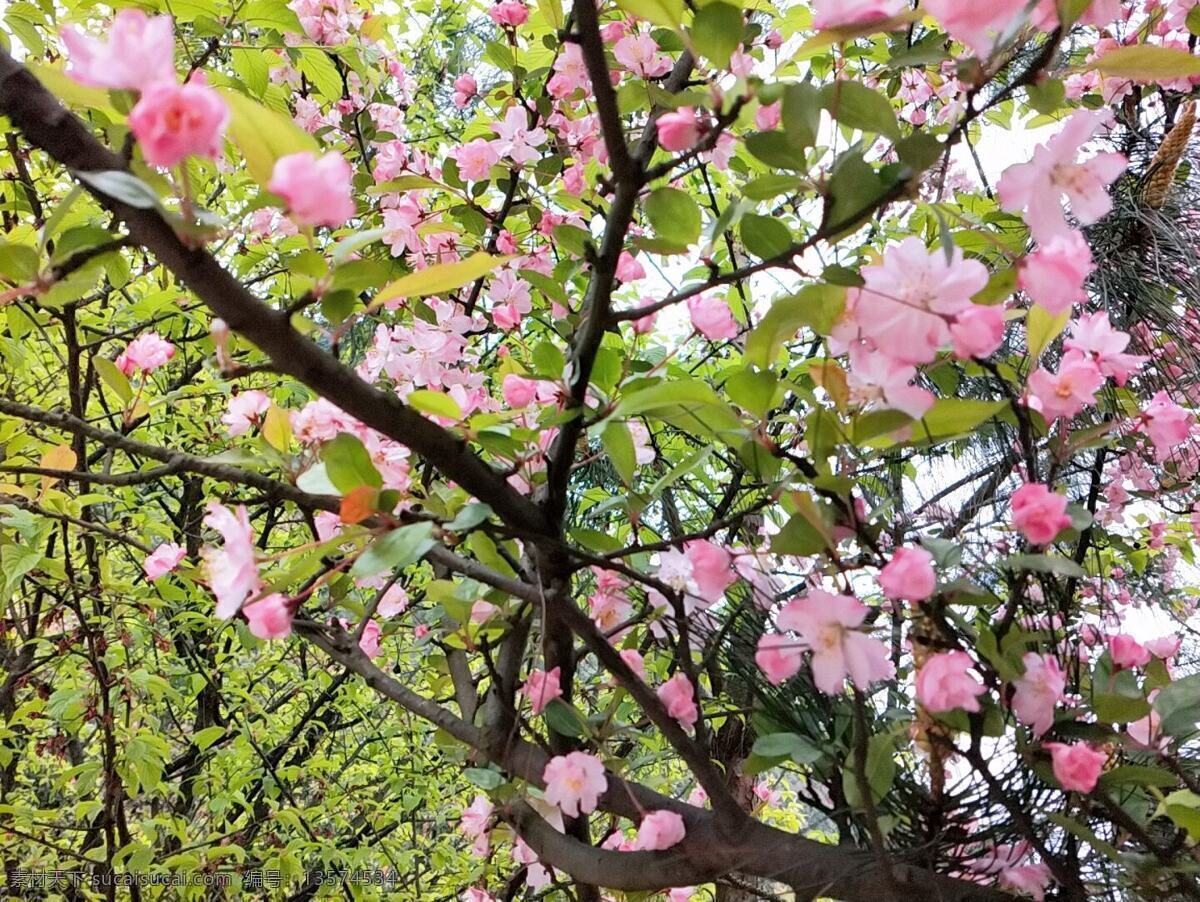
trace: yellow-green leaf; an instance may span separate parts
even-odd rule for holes
[[[394,281],[382,289],[371,304],[369,310],[374,310],[394,299],[429,296],[451,291],[486,275],[512,258],[511,256],[498,256],[480,252],[462,261],[436,265],[409,274]]]
[[[1070,317],[1070,310],[1065,311],[1056,317],[1040,306],[1035,305],[1030,310],[1026,319],[1027,343],[1031,360],[1037,361],[1049,345],[1063,332]]]
[[[292,433],[288,414],[272,403],[264,418],[262,428],[262,435],[270,445],[281,452],[287,451],[292,439]]]
[[[26,66],[44,86],[69,106],[93,110],[102,113],[114,121],[124,121],[125,117],[119,113],[111,103],[108,91],[102,89],[83,86],[76,82],[59,69],[35,62],[27,62]]]
[[[240,151],[253,178],[264,187],[270,182],[276,159],[298,152],[319,152],[320,148],[316,140],[293,122],[288,116],[270,109],[233,90],[223,90],[222,94],[229,105],[231,114],[229,136]]]
[[[1200,58],[1186,50],[1178,48],[1147,45],[1139,45],[1128,47],[1122,47],[1104,54],[1089,66],[1107,76],[1148,82],[1167,81],[1200,75]]]

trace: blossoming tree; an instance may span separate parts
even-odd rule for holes
[[[462,899],[811,899],[1198,898],[1200,675],[1190,625],[1200,585],[1191,566],[1200,529],[1198,187],[1188,156],[1200,70],[1197,0],[816,0],[784,3],[646,0],[369,4],[352,0],[166,0],[10,4],[1,31],[0,440],[0,834],[11,891],[34,870],[230,872],[245,896]],[[208,898],[206,889],[135,887],[131,898]],[[79,892],[117,899],[112,881]]]

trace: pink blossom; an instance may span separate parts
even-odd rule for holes
[[[910,384],[917,374],[913,365],[901,363],[881,352],[870,349],[859,342],[850,347],[850,368],[847,374],[847,384],[853,401],[864,406],[876,403],[886,409],[898,410],[915,419],[921,418],[936,402],[935,396],[926,389]]]
[[[526,408],[533,402],[537,392],[537,382],[510,372],[504,378],[502,384],[502,391],[505,401],[511,409],[518,410]]]
[[[1063,195],[1070,202],[1073,215],[1083,225],[1094,224],[1111,210],[1112,201],[1106,189],[1127,168],[1128,160],[1120,153],[1102,153],[1082,163],[1076,161],[1081,148],[1106,122],[1105,114],[1081,109],[1072,115],[1058,134],[1035,149],[1032,162],[1008,167],[997,186],[1002,208],[1009,212],[1023,212],[1035,240],[1042,245],[1047,245],[1056,237],[1066,236],[1069,231],[1062,205]]]
[[[201,72],[186,84],[181,85],[171,81],[156,82],[143,88],[140,99],[129,114],[128,124],[142,151],[143,157],[149,165],[165,168],[174,167],[190,155],[214,159],[221,155],[223,137],[231,115],[223,98],[205,82]]]
[[[875,681],[891,679],[895,672],[886,645],[860,631],[869,609],[853,596],[836,595],[814,588],[805,598],[790,602],[780,613],[778,621],[781,628],[799,633],[806,646],[812,651],[812,668],[814,683],[819,690],[827,694],[841,694],[848,676],[855,686],[863,690]]]
[[[81,84],[92,87],[115,89],[141,90],[150,84],[175,81],[173,21],[170,16],[147,17],[143,11],[136,9],[120,9],[106,30],[107,41],[89,37],[75,26],[66,27],[61,34],[69,56],[66,74]]]
[[[1146,642],[1145,647],[1154,657],[1167,662],[1178,653],[1182,643],[1182,638],[1176,635],[1155,638]]]
[[[769,633],[763,635],[758,642],[755,658],[757,664],[772,685],[779,685],[796,675],[799,671],[803,662],[804,646],[796,640],[783,634]]]
[[[145,558],[143,568],[148,580],[154,581],[175,570],[186,556],[186,549],[173,542],[167,542],[160,545]]]
[[[691,578],[699,597],[710,604],[719,601],[728,587],[737,577],[732,568],[732,556],[719,546],[707,540],[697,539],[684,544],[684,551],[691,565]]]
[[[971,304],[956,316],[949,326],[955,355],[958,359],[986,358],[996,351],[1003,342],[1005,327],[1004,308],[1000,306],[990,306]]]
[[[387,588],[376,607],[376,613],[382,617],[393,617],[403,614],[409,607],[410,599],[405,589],[396,583]]]
[[[560,681],[561,669],[557,666],[548,671],[536,670],[530,673],[521,691],[522,695],[529,699],[533,715],[539,715],[551,701],[562,696]]]
[[[1043,862],[1035,862],[1006,867],[1000,871],[999,878],[1001,885],[1026,894],[1030,896],[1037,902],[1042,902],[1045,896],[1045,890],[1051,881],[1052,875],[1048,866]]]
[[[267,189],[285,199],[291,219],[299,225],[323,225],[334,227],[342,225],[356,214],[352,195],[352,169],[341,153],[331,152],[319,158],[312,152],[300,152],[280,157],[275,164]]]
[[[529,10],[521,0],[503,0],[489,9],[488,16],[498,25],[504,27],[515,28],[524,24],[529,19]]]
[[[964,260],[961,249],[954,248],[949,258],[940,248],[929,252],[920,238],[910,237],[887,249],[881,263],[862,268],[865,286],[858,292],[852,316],[864,336],[873,341],[891,357],[902,363],[920,364],[932,361],[940,348],[951,342],[950,320],[969,309],[971,297],[986,286],[988,279],[987,267],[975,260]]]
[[[478,85],[476,79],[472,76],[468,74],[464,74],[457,77],[453,83],[454,89],[454,94],[452,99],[455,106],[460,109],[464,108],[472,98],[476,96],[478,92]]]
[[[490,821],[494,811],[494,806],[488,798],[481,794],[477,794],[470,805],[462,811],[460,823],[460,829],[467,838],[475,839],[486,833],[489,829]]]
[[[484,889],[473,887],[469,887],[462,893],[461,898],[462,902],[496,902],[495,898],[491,893]]]
[[[635,35],[628,35],[618,40],[613,49],[613,56],[619,64],[637,75],[647,78],[656,78],[667,73],[672,67],[671,60],[659,52],[659,46],[652,36],[646,33],[642,33]]]
[[[1078,353],[1068,352],[1062,359],[1057,375],[1041,368],[1029,375],[1027,404],[1039,412],[1049,421],[1060,418],[1069,419],[1094,402],[1096,392],[1105,384],[1105,378],[1094,361]]]
[[[1135,640],[1132,636],[1125,634],[1118,634],[1109,639],[1109,652],[1114,666],[1120,669],[1130,669],[1143,667],[1150,663],[1152,656],[1150,651]]]
[[[683,840],[686,834],[685,826],[681,816],[675,812],[663,810],[657,810],[645,814],[640,824],[636,840],[633,845],[633,850],[642,851],[658,851],[670,848]]]
[[[691,729],[699,718],[699,713],[692,684],[683,672],[677,672],[658,689],[657,694],[670,716],[676,719],[687,729]]]
[[[665,151],[675,152],[688,150],[698,142],[701,134],[701,124],[693,107],[682,107],[675,111],[661,115],[655,122],[659,144]]]
[[[924,0],[924,10],[938,21],[954,39],[964,44],[981,58],[989,55],[995,47],[998,39],[1007,31],[1017,17],[1022,15],[1027,4],[1026,0],[993,0],[989,2],[963,2],[959,0]]]
[[[381,636],[381,628],[376,620],[370,619],[366,623],[359,641],[360,650],[370,659],[376,658],[380,654]]]
[[[128,377],[137,372],[147,373],[164,365],[174,356],[176,349],[170,342],[163,339],[155,332],[151,331],[143,334],[132,340],[126,348],[115,360],[116,366]]]
[[[687,300],[687,307],[693,327],[707,338],[714,341],[731,339],[737,336],[739,328],[727,303],[720,299],[706,295],[700,295]]]
[[[315,43],[333,46],[347,43],[352,35],[360,30],[366,18],[364,12],[356,8],[350,0],[292,0],[287,6],[295,12],[305,32]]]
[[[1090,793],[1096,786],[1107,758],[1105,753],[1094,750],[1085,743],[1068,744],[1052,742],[1043,745],[1051,754],[1054,775],[1064,790]]]
[[[854,25],[861,25],[897,16],[906,8],[905,0],[813,0],[813,28],[819,30]]]
[[[481,181],[488,178],[491,168],[499,162],[500,156],[492,142],[482,138],[477,138],[451,152],[451,156],[457,161],[460,175],[468,181]]]
[[[1124,386],[1130,375],[1138,371],[1148,358],[1124,353],[1130,341],[1130,335],[1113,329],[1104,311],[1082,316],[1072,324],[1071,335],[1064,340],[1064,351],[1079,353],[1093,361],[1104,375],[1112,377],[1119,386]]]
[[[258,390],[249,390],[230,397],[226,414],[222,416],[222,421],[228,428],[229,437],[236,437],[245,434],[260,418],[269,409],[271,402],[266,393]]]
[[[621,658],[640,679],[645,680],[646,678],[645,664],[642,655],[635,649],[624,649],[619,652]]]
[[[246,597],[260,586],[253,537],[246,508],[240,504],[234,512],[216,502],[209,502],[204,524],[220,532],[225,543],[220,549],[206,548],[203,553],[212,590],[217,598],[216,616],[223,620],[230,619],[238,611]]]
[[[1189,413],[1170,399],[1165,391],[1156,392],[1150,402],[1145,408],[1142,415],[1143,426],[1156,450],[1156,456],[1160,463],[1172,455],[1189,437],[1195,420]]]
[[[590,84],[581,48],[577,43],[566,43],[554,64],[553,73],[547,84],[547,89],[551,96],[560,99],[568,97],[580,89],[587,89]]]
[[[942,713],[960,709],[970,712],[980,712],[979,695],[985,694],[987,690],[983,684],[969,673],[974,664],[969,655],[960,651],[951,651],[933,655],[924,661],[918,672],[916,683],[917,698],[923,707],[931,713]]]
[[[1071,519],[1066,512],[1068,503],[1067,498],[1050,490],[1047,486],[1036,483],[1029,483],[1024,485],[1013,494],[1011,502],[1013,524],[1033,545],[1045,545],[1054,540],[1061,531],[1071,526]]]
[[[782,106],[781,102],[776,102],[772,104],[760,106],[755,115],[755,127],[761,131],[769,131],[777,128],[780,124],[782,116]]]
[[[503,119],[492,127],[499,137],[493,144],[498,156],[517,163],[526,163],[534,161],[540,156],[536,148],[546,143],[547,137],[545,129],[530,126],[530,114],[523,105],[515,104],[508,108]]]
[[[343,527],[338,513],[329,511],[319,511],[314,516],[314,523],[319,541],[324,542],[328,541],[340,534]]]
[[[933,566],[933,557],[925,548],[914,546],[896,548],[888,564],[881,569],[879,580],[885,596],[890,599],[900,599],[918,602],[929,598],[934,592],[936,585],[936,576]]]
[[[604,767],[600,760],[593,755],[576,751],[563,756],[552,757],[542,773],[545,786],[544,796],[547,802],[556,805],[566,816],[575,817],[595,811],[601,794],[607,789],[607,780]]]
[[[1056,235],[1036,251],[1026,257],[1020,266],[1018,284],[1037,304],[1056,317],[1070,309],[1073,304],[1086,298],[1083,288],[1085,281],[1094,269],[1090,247],[1082,234],[1074,229],[1062,234]]]
[[[633,282],[646,277],[646,270],[633,254],[623,250],[619,256],[615,272],[617,280],[623,282]]]
[[[280,594],[272,594],[246,605],[241,610],[246,618],[248,627],[252,635],[265,641],[287,638],[291,633],[294,610],[289,599]]]
[[[1015,692],[1012,699],[1012,710],[1020,722],[1031,727],[1036,735],[1043,735],[1053,723],[1055,707],[1064,697],[1066,678],[1057,660],[1053,657],[1030,652],[1022,658],[1025,672],[1015,683]]]

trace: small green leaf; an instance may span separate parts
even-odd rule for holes
[[[341,433],[321,447],[321,454],[329,480],[343,494],[364,484],[379,489],[382,485],[382,478],[361,441],[356,437],[347,433]]]
[[[671,29],[677,29],[682,22],[684,10],[683,0],[616,0],[616,5],[627,12],[660,26]]]
[[[610,459],[624,483],[628,485],[632,483],[633,474],[636,468],[636,449],[629,428],[624,422],[616,421],[610,421],[601,434],[601,442]]]
[[[1088,66],[1109,77],[1148,82],[1168,81],[1200,75],[1200,58],[1186,49],[1143,44],[1134,46],[1120,47],[1101,55]]]
[[[644,207],[644,212],[653,228],[657,237],[682,251],[698,239],[701,228],[701,215],[699,207],[688,193],[678,189],[666,187],[655,190],[647,198]]]
[[[696,12],[690,32],[693,44],[700,55],[706,58],[717,68],[727,68],[732,54],[742,42],[744,23],[742,9],[719,0],[700,7]]]
[[[838,80],[823,87],[821,96],[824,105],[841,125],[895,139],[901,137],[894,109],[888,98],[858,82],[846,80]]]
[[[786,225],[777,219],[770,217],[747,213],[742,219],[740,226],[741,238],[747,249],[753,254],[763,260],[769,260],[784,255],[794,244],[792,236]]]
[[[134,208],[143,209],[152,209],[159,206],[160,200],[153,188],[131,173],[120,170],[86,172],[76,171],[76,177],[100,193]]]
[[[415,409],[423,413],[448,419],[456,422],[462,420],[464,414],[458,402],[448,393],[423,389],[411,392],[405,399],[406,403]]]
[[[350,576],[357,578],[365,578],[396,570],[410,565],[421,559],[435,544],[433,537],[433,524],[424,522],[389,531],[369,545],[350,569]]]

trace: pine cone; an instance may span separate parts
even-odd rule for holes
[[[1161,208],[1165,202],[1176,173],[1177,168],[1185,153],[1196,121],[1196,102],[1188,102],[1183,106],[1180,118],[1164,139],[1150,165],[1148,179],[1143,190],[1143,200],[1148,207],[1155,209]]]

